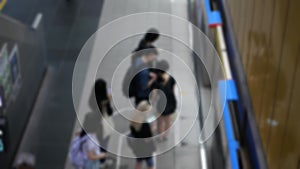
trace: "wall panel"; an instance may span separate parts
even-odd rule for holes
[[[247,16],[244,21],[245,26],[244,27],[244,35],[242,44],[243,44],[242,48],[240,49],[242,57],[243,63],[245,70],[247,70],[247,64],[248,58],[247,60],[248,52],[250,47],[249,38],[249,33],[251,29],[253,20],[254,6],[254,0],[250,0],[252,1],[245,1],[242,3],[247,3],[246,16]],[[233,23],[237,22],[237,21],[233,19]]]
[[[274,15],[272,21],[270,41],[268,47],[267,64],[265,65],[267,73],[265,74],[266,78],[264,84],[265,85],[262,97],[262,103],[261,101],[262,106],[260,110],[261,113],[260,120],[258,121],[264,147],[266,150],[268,147],[268,139],[270,132],[270,125],[273,121],[271,116],[274,108],[275,103],[276,91],[277,91],[276,86],[277,83],[285,83],[284,79],[276,80],[283,77],[279,75],[280,58],[282,53],[283,44],[283,40],[286,32],[286,26],[287,20],[286,20],[288,8],[288,1],[282,1],[278,0],[275,2]],[[284,93],[277,93],[277,97],[278,97],[280,101],[280,96]]]
[[[262,31],[261,30],[263,18],[264,10],[264,1],[260,0],[255,0],[255,10],[253,14],[253,21],[251,29],[249,31],[249,35],[248,39],[250,43],[246,64],[247,64],[247,73],[249,88],[251,95],[253,103],[253,107],[256,114],[255,115],[257,121],[260,113],[261,112],[257,111],[260,107],[260,103],[259,105],[261,94],[260,92],[254,92],[258,90],[259,90],[263,87],[262,80],[263,82],[263,77],[264,67],[263,63],[265,59],[264,53],[262,45],[263,41]]]
[[[245,71],[247,75],[247,79],[254,109],[264,148],[268,161],[269,168],[274,169],[280,169],[284,168],[293,169],[299,169],[300,157],[300,103],[300,33],[300,24],[299,20],[300,16],[300,0],[263,0],[243,1],[235,2],[237,1],[231,0],[230,7],[236,35]]]
[[[298,57],[297,61],[297,69],[295,75],[294,84],[291,102],[290,102],[288,114],[288,118],[285,130],[283,131],[285,132],[283,137],[284,141],[282,145],[282,149],[280,155],[280,163],[279,168],[288,168],[293,169],[297,168],[298,169],[300,164],[300,145],[299,147],[300,139],[300,133],[299,135],[300,127],[299,123],[300,115],[300,107],[299,103],[300,97],[300,87],[299,89],[300,83],[300,60]],[[298,56],[300,55],[300,47],[298,51]]]
[[[271,41],[272,27],[274,19],[275,5],[274,0],[265,0],[263,18],[261,29],[261,46],[262,44],[260,51],[262,54],[263,58],[261,60],[261,64],[259,65],[263,66],[263,72],[261,72],[262,84],[262,88],[261,88],[256,92],[260,93],[259,102],[256,104],[259,104],[257,110],[255,110],[259,112],[257,119],[259,120],[257,122],[263,121],[262,116],[263,118],[267,117],[264,111],[262,111],[262,107],[265,106],[262,104],[264,93],[264,92],[268,86],[266,86],[267,79],[268,67],[269,61],[273,55],[272,51],[270,50],[272,45]]]
[[[280,69],[278,73],[279,78],[276,84],[276,103],[274,106],[274,110],[271,118],[278,122],[278,126],[272,127],[271,130],[271,134],[269,140],[269,147],[267,153],[270,160],[270,168],[279,168],[280,155],[284,137],[284,132],[287,122],[287,117],[289,113],[289,106],[291,101],[292,95],[294,91],[292,89],[294,85],[295,73],[296,68],[297,64],[298,55],[298,51],[300,43],[300,36],[297,36],[298,32],[300,29],[298,22],[300,16],[298,10],[300,4],[298,0],[290,0],[287,21],[288,19],[286,34],[283,42],[283,51],[281,57],[280,65]]]
[[[247,1],[243,3],[240,3],[239,9],[240,7],[240,13],[239,11],[240,16],[238,20],[239,26],[239,30],[237,34],[236,33],[238,45],[239,49],[241,49],[243,45],[243,38],[245,34],[244,30],[245,28],[246,23],[245,21],[248,17],[247,18],[246,13],[248,6],[248,4],[252,2],[248,1]]]

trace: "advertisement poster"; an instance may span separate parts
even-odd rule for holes
[[[16,85],[17,81],[20,79],[20,75],[19,58],[18,47],[19,46],[15,45],[11,52],[11,53],[9,57],[10,68],[12,79],[13,84]]]
[[[16,45],[15,44],[11,51],[9,55],[8,53],[7,44],[4,44],[1,49],[0,54],[0,108],[2,108],[12,100],[16,95],[18,91],[20,82],[20,74],[19,59],[18,46]]]
[[[12,86],[11,87],[12,91],[10,94],[10,100],[8,101],[13,101],[16,97],[19,90],[21,86],[21,80],[20,65],[19,61],[20,61],[19,57],[19,53],[18,46],[19,45],[15,44],[11,51],[9,56],[8,59],[10,71],[10,78]]]
[[[10,65],[8,61],[8,57],[7,44],[4,44],[1,49],[0,56],[0,89],[1,87],[4,91],[4,98],[0,99],[3,100],[1,101],[6,103],[10,96],[12,89],[12,80],[10,74]]]

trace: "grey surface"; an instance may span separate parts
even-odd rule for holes
[[[22,137],[24,129],[27,123],[31,113],[31,109],[33,105],[45,72],[46,70],[44,50],[43,27],[40,25],[37,29],[33,29],[10,18],[2,15],[0,15],[0,49],[5,43],[7,46],[8,57],[15,45],[17,45],[18,51],[17,61],[21,79],[13,84],[12,89],[12,95],[8,98],[1,98],[1,102],[4,103],[4,108],[1,107],[1,114],[3,111],[7,118],[8,124],[8,130],[6,134],[8,137],[8,145],[4,148],[9,151],[5,153],[0,153],[0,168],[7,168],[12,161],[14,155],[18,148],[19,142]],[[37,66],[28,66],[31,64]]]
[[[49,68],[45,81],[25,133],[25,136],[20,146],[19,152],[28,152],[33,153],[36,157],[36,167],[39,169],[60,169],[64,166],[75,119],[75,114],[73,106],[71,92],[72,84],[71,82],[74,64],[81,48],[86,40],[97,30],[103,2],[102,0],[91,0],[85,1],[77,0],[73,0],[69,2],[62,0],[46,0],[40,1],[36,0],[20,1],[16,1],[12,0],[7,3],[3,13],[13,17],[24,23],[30,23],[37,12],[42,12],[44,16],[47,57]]]
[[[150,1],[146,0],[124,0],[120,1],[114,0],[109,0],[104,3],[104,6],[101,21],[98,26],[103,26],[113,20],[123,16],[140,12],[161,12],[173,14],[187,19],[187,0],[176,0],[172,2],[171,0],[154,0]],[[199,146],[198,142],[199,136],[199,122],[197,121],[193,128],[184,140],[182,145],[180,144],[171,150],[155,157],[156,159],[156,168],[161,169],[192,169],[201,168],[200,159]],[[102,72],[102,78],[109,78],[110,71],[114,71],[112,64],[113,65],[118,64],[113,62],[114,59],[117,60],[124,56],[124,53],[127,53],[135,48],[137,44],[137,39],[134,38],[129,40],[111,54],[115,58],[110,60],[112,62],[105,65],[108,68],[102,68],[108,72]],[[193,67],[193,60],[190,52],[185,50],[184,48],[173,48],[173,44],[163,40],[163,38],[156,43],[156,46],[163,46],[171,51],[175,51],[180,54],[180,57],[191,67]],[[131,158],[119,157],[115,155],[110,155],[116,159],[117,164],[112,168],[121,169],[129,169],[134,168],[135,163],[135,159]],[[184,27],[178,28],[172,27],[172,23],[170,20],[170,30],[175,34],[181,34],[188,42],[189,36],[189,32],[188,27]],[[194,112],[189,111],[189,105],[184,105],[183,111],[186,113],[180,118],[181,125],[189,124],[192,120],[190,114]],[[196,103],[196,94],[195,96],[194,86],[189,86],[189,90],[184,92],[190,97],[188,98],[191,105]],[[110,144],[123,147],[120,151],[131,151],[123,146],[125,140],[120,140],[120,138],[112,138]],[[183,80],[186,80],[190,82],[191,79],[185,79],[185,75],[181,73],[182,66],[177,66],[170,70]],[[180,135],[180,127],[178,131],[172,131],[170,140],[164,144],[168,144],[175,141],[174,133],[178,132]],[[65,168],[70,169],[72,168],[69,161],[67,161]],[[115,124],[122,126],[119,121],[117,117]],[[74,132],[79,128],[78,122],[74,128]],[[121,84],[122,77],[117,81]],[[169,60],[170,64],[172,64],[174,60]]]
[[[64,1],[59,0],[53,1],[43,1],[31,0],[31,6],[24,4],[25,11],[21,11],[14,15],[25,21],[31,20],[23,15],[30,10],[29,15],[33,15],[34,5],[39,10],[43,10],[46,16],[45,20],[48,60],[50,64],[50,70],[47,75],[37,103],[32,116],[31,121],[25,134],[26,135],[19,151],[26,151],[36,154],[37,168],[44,169],[59,169],[64,167],[67,152],[73,132],[77,129],[78,125],[73,126],[76,121],[71,96],[71,77],[75,60],[80,49],[83,44],[96,28],[104,25],[112,20],[127,14],[132,14],[138,12],[148,12],[152,11],[170,13],[187,19],[187,0],[154,0],[150,1],[146,0],[106,0],[100,24],[98,21],[100,14],[102,4],[98,1],[94,0],[86,1],[73,1],[70,6]],[[180,169],[184,168],[189,169],[201,168],[198,140],[199,134],[199,122],[197,122],[183,142],[184,143],[165,153],[156,157],[157,164],[157,168],[168,169]],[[112,166],[120,168],[133,168],[136,160],[128,158],[121,158],[111,155],[114,159],[119,160],[119,166]],[[191,54],[185,51],[180,51],[182,57],[189,66],[193,66],[193,60]],[[174,33],[183,34],[188,40],[189,36],[188,28],[173,28]],[[191,122],[187,105],[184,109],[188,114],[180,119],[183,124]],[[182,50],[172,48],[172,44],[167,44],[159,41],[156,45],[161,45],[173,50]],[[193,93],[193,86],[190,91],[186,91],[191,97],[191,103],[194,103],[196,97]],[[123,50],[132,50],[138,42],[132,42],[130,46]],[[185,77],[180,72],[180,67],[171,71],[175,72],[181,77]],[[13,12],[12,8],[8,8],[7,13]],[[71,168],[67,162],[66,168]],[[21,5],[15,1],[11,1],[18,5]]]

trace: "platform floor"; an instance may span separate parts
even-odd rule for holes
[[[45,23],[48,60],[50,65],[30,120],[18,152],[31,152],[36,156],[37,166],[38,169],[71,169],[67,156],[69,146],[74,133],[79,127],[75,114],[72,101],[72,74],[75,61],[83,44],[94,31],[113,20],[125,15],[141,12],[159,12],[168,13],[188,19],[188,0],[107,0],[102,3],[102,1],[92,0],[87,1],[71,0],[70,4],[64,4],[66,1],[52,0],[48,0],[42,5],[40,2],[32,0],[32,4],[38,4],[41,6],[45,5],[41,10],[45,15]],[[198,120],[183,142],[171,150],[161,155],[156,156],[156,169],[205,169],[205,165],[202,160],[206,154],[200,151],[199,138],[200,129]],[[121,169],[132,169],[135,163],[135,159],[118,157],[110,153],[110,157],[116,161],[112,168]],[[188,26],[180,28],[173,27],[170,23],[170,31],[181,34],[188,42],[191,34]],[[182,110],[185,114],[180,119],[180,124],[183,125],[193,121],[189,105],[185,105]],[[190,105],[197,105],[197,96],[195,93],[195,88],[191,87],[184,93],[188,96]],[[182,59],[192,68],[194,64],[192,56],[189,51],[180,51]],[[181,72],[182,67],[177,66],[170,71],[177,74],[182,78],[177,80],[189,81]],[[172,44],[166,44],[158,41],[156,46],[165,45],[171,50],[180,50],[172,47]],[[49,11],[46,6],[50,4],[55,4],[55,11]],[[176,140],[176,134],[182,134],[179,127],[178,131],[173,131],[172,134]],[[209,98],[209,90],[203,93],[202,98]],[[31,20],[23,18],[23,14],[13,14],[26,21]],[[127,50],[133,50],[136,46],[128,46]],[[208,110],[207,105],[202,108]],[[120,50],[120,55],[115,57],[122,57]],[[7,13],[11,12],[8,7]],[[133,45],[138,42],[132,42]],[[32,11],[29,15],[33,15]]]
[[[108,1],[105,1],[103,8],[102,17],[99,24],[100,27],[120,17],[131,14],[143,12],[157,12],[168,13],[188,19],[188,4],[187,0],[178,0],[174,1],[166,0],[154,0],[150,1],[146,0],[125,0],[123,1],[112,0]],[[183,169],[181,168],[189,169],[202,168],[199,144],[199,135],[200,131],[199,126],[199,121],[197,121],[191,131],[183,141],[182,143],[171,150],[161,155],[156,156],[156,168],[161,169]],[[134,168],[135,163],[135,159],[119,157],[114,155],[110,155],[117,163],[111,168],[121,169]],[[192,112],[190,110],[189,105],[184,105],[182,111],[186,113],[180,117],[180,125],[188,124],[192,122],[193,120]],[[188,24],[186,27],[174,28],[170,22],[170,31],[174,33],[182,34],[186,41],[189,41],[190,35]],[[192,79],[187,78],[181,71],[183,68],[182,64],[175,67],[171,67],[171,72],[178,75],[180,77],[179,81],[183,81],[192,82],[189,84],[193,84]],[[184,91],[187,96],[190,105],[197,105],[197,96],[194,88],[191,85],[190,90]],[[189,51],[180,51],[181,55],[180,57],[193,69],[193,59]],[[128,53],[128,50],[133,50],[136,46],[128,46],[115,53],[114,57],[124,57],[123,53]],[[172,43],[167,44],[158,40],[155,46],[164,46],[172,51],[181,49],[175,49]],[[121,138],[114,138],[115,143],[110,144],[121,146],[125,140]],[[177,134],[182,134],[178,125],[178,131],[171,131],[172,138],[176,140]],[[70,169],[72,168],[68,160],[67,159],[65,169]],[[74,128],[74,132],[79,128],[79,124],[77,123]],[[118,123],[118,117],[115,118],[115,123]],[[109,64],[105,70],[109,71]],[[131,42],[130,44],[137,44],[137,42]],[[125,149],[120,149],[120,151],[128,151]],[[168,142],[173,142],[174,140],[168,140]],[[174,61],[170,60],[168,61],[171,63]],[[121,83],[121,80],[115,83]],[[124,131],[125,134],[128,131]]]

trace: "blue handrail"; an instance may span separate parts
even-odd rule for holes
[[[234,80],[221,80],[223,81],[219,81],[219,90],[221,98],[222,103],[224,103],[224,109],[223,116],[225,128],[226,136],[229,152],[232,169],[239,169],[238,152],[239,147],[239,143],[236,139],[234,135],[234,131],[230,114],[230,110],[228,106],[228,102],[231,101],[236,100],[239,98],[238,97]]]
[[[221,15],[219,11],[213,11],[211,8],[210,4],[210,0],[205,0],[205,7],[209,26],[212,27],[219,26],[217,25],[222,25],[222,20]]]

